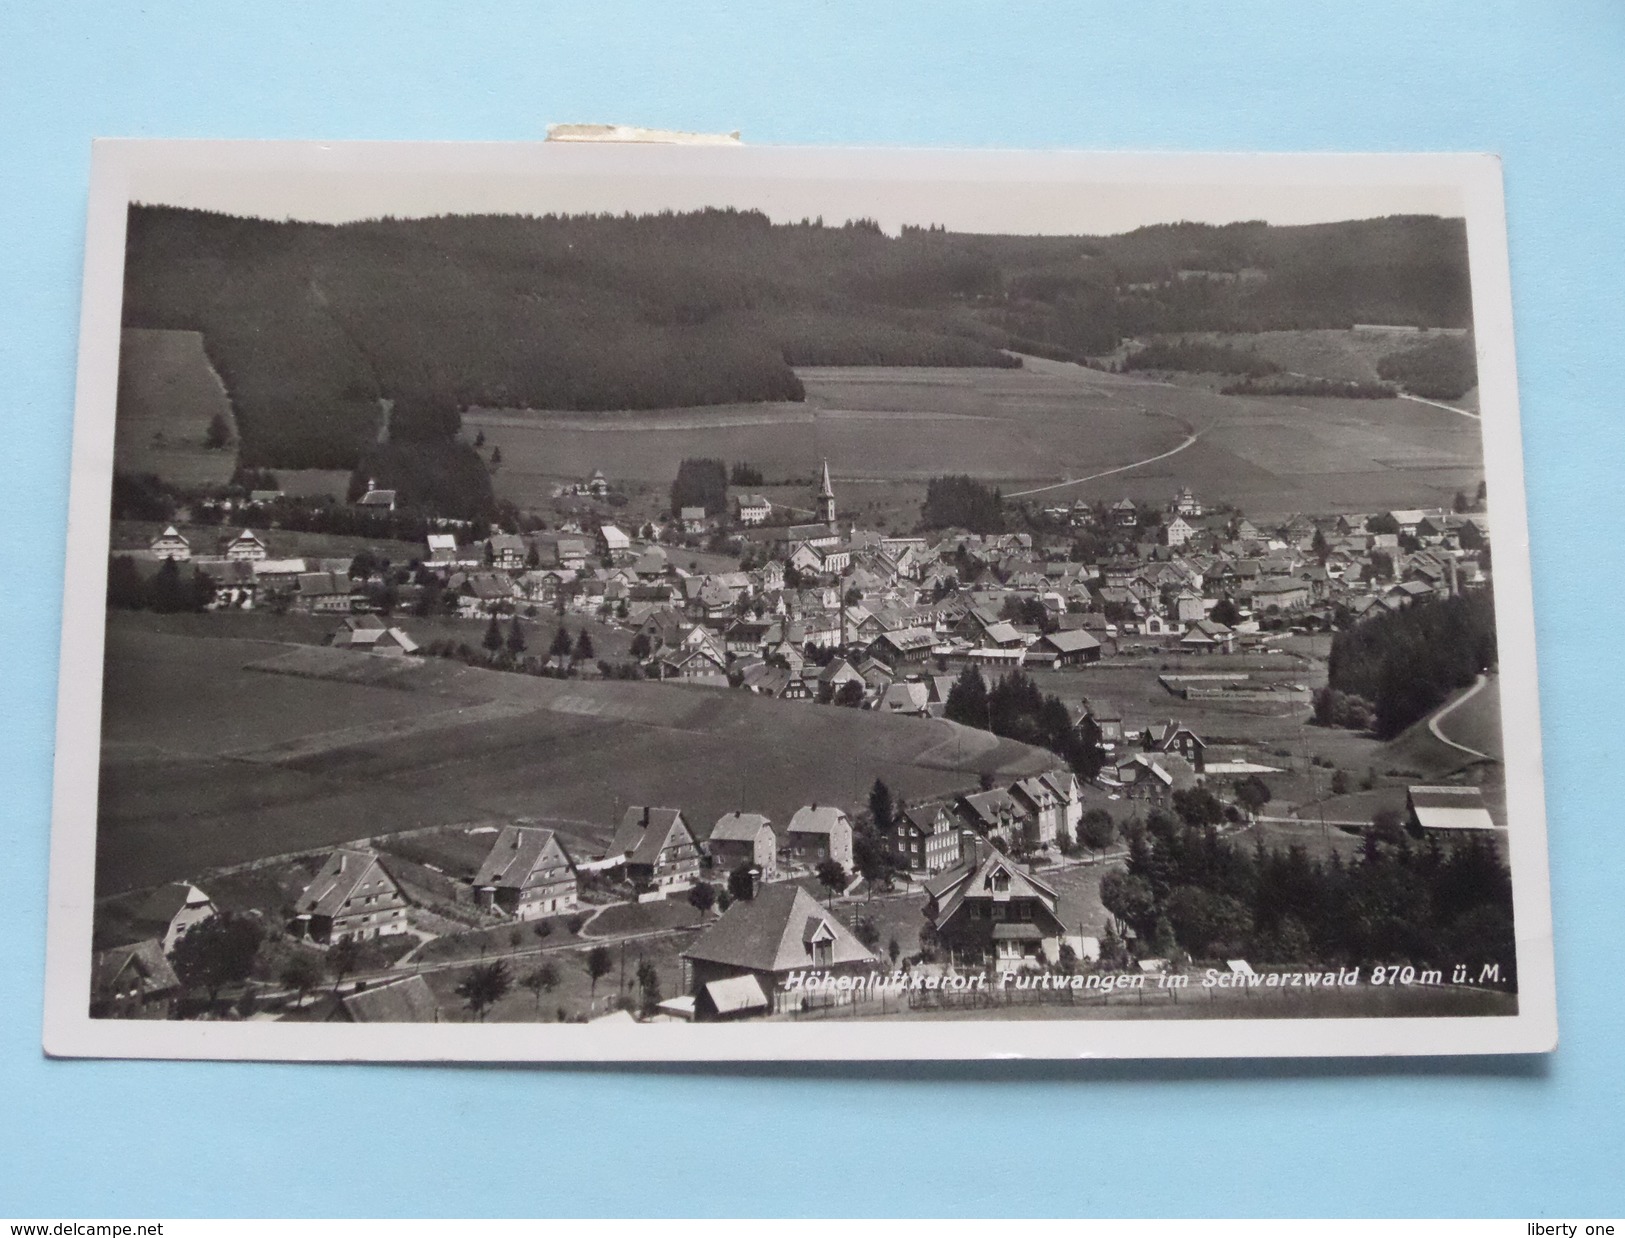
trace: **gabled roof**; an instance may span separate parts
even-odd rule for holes
[[[137,980],[141,994],[145,996],[180,988],[179,978],[163,952],[162,944],[153,938],[99,952],[95,957],[93,967],[93,989],[99,993],[131,987],[130,982]]]
[[[1080,627],[1066,630],[1058,630],[1041,638],[1039,644],[1048,646],[1061,654],[1084,652],[1100,648],[1100,642],[1091,634]]]
[[[347,900],[364,887],[378,886],[379,890],[398,895],[398,889],[374,852],[355,848],[340,848],[334,851],[317,875],[296,900],[296,909],[299,914],[333,917],[341,913]]]
[[[1425,829],[1470,830],[1492,830],[1497,828],[1484,804],[1481,790],[1475,786],[1413,786],[1408,789],[1408,803],[1421,827]]]
[[[573,867],[567,852],[553,830],[537,827],[509,825],[503,827],[473,880],[474,887],[488,886],[523,890],[533,883],[550,843],[555,843],[567,866]]]
[[[613,855],[625,855],[629,863],[651,865],[656,864],[661,850],[675,829],[679,829],[693,839],[680,810],[672,808],[633,806],[627,809],[612,841],[609,852]]]
[[[683,953],[684,958],[701,960],[756,972],[783,972],[813,964],[812,936],[827,937],[831,948],[829,964],[873,963],[876,957],[835,917],[823,909],[802,885],[789,883],[761,886],[753,899],[735,901],[724,915]]]
[[[937,903],[936,923],[940,926],[954,915],[968,899],[1004,902],[1022,899],[1038,900],[1054,916],[1058,906],[1058,895],[1054,889],[996,849],[983,844],[986,853],[968,865],[952,870],[927,885],[927,891]]]
[[[359,990],[342,998],[343,1007],[352,1020],[363,1023],[387,1023],[434,1022],[438,1020],[438,1004],[431,989],[421,975],[413,974]]]
[[[136,910],[133,918],[140,923],[168,925],[183,908],[208,906],[212,903],[209,896],[188,882],[171,882],[155,890]]]
[[[842,829],[850,829],[850,823],[844,812],[835,807],[827,805],[812,805],[799,808],[792,817],[786,828],[787,833],[819,834],[833,836]]]
[[[760,814],[739,812],[735,811],[724,815],[714,825],[709,836],[710,841],[725,841],[754,842],[763,828],[771,829],[771,824],[768,818]]]

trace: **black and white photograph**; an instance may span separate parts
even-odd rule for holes
[[[90,202],[57,755],[46,1048],[61,1055],[405,1059],[1085,1057],[1536,1052],[1556,1040],[1530,579],[1499,165],[1484,156],[1113,156],[572,143],[430,145],[101,142]]]

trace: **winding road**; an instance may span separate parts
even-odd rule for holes
[[[1441,730],[1440,723],[1453,712],[1477,695],[1488,684],[1488,675],[1480,673],[1475,682],[1465,693],[1443,707],[1429,719],[1428,728],[1434,738],[1447,745],[1476,759],[1495,760],[1493,756],[1448,738]]]

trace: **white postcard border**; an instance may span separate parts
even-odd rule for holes
[[[342,143],[106,140],[95,143],[87,230],[65,575],[49,891],[44,1050],[54,1056],[363,1061],[650,1061],[1187,1058],[1545,1053],[1556,1046],[1557,1024],[1533,608],[1502,179],[1499,160],[1489,155],[1333,155],[1125,154],[793,148],[599,147],[534,143]],[[106,570],[127,205],[160,185],[209,168],[269,176],[294,168],[454,179],[473,170],[523,177],[590,172],[603,175],[973,181],[984,178],[1087,183],[1191,183],[1244,186],[1441,184],[1460,188],[1467,222],[1495,580],[1519,998],[1516,1016],[1336,1019],[1015,1020],[710,1024],[510,1024],[364,1025],[106,1020],[89,1018]]]

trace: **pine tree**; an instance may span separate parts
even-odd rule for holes
[[[526,641],[519,616],[515,615],[511,619],[506,641],[506,647],[509,653],[517,656],[523,653],[527,647]]]
[[[497,617],[492,615],[482,641],[483,648],[494,653],[503,648],[503,639]]]

